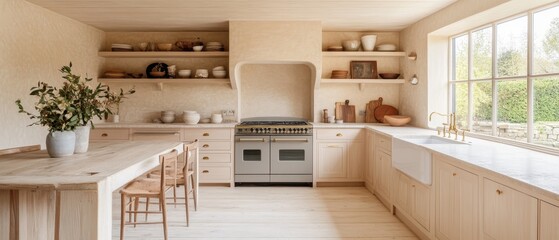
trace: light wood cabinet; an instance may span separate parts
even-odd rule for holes
[[[482,209],[483,214],[482,227],[483,239],[500,240],[537,240],[537,220],[538,206],[537,199],[508,187],[488,179],[483,179],[483,186]]]
[[[373,131],[369,130],[368,129],[366,136],[366,150],[365,169],[364,178],[365,176],[366,187],[372,192],[374,192],[374,156],[374,135]]]
[[[434,155],[435,165],[435,194],[436,198],[435,209],[436,229],[435,234],[439,240],[474,240],[479,239],[478,225],[479,195],[479,181],[478,176],[469,172],[448,164],[442,160],[438,155]]]
[[[541,201],[540,212],[540,240],[555,240],[559,239],[559,207],[548,203],[544,201]]]
[[[129,140],[129,134],[130,136],[129,130],[128,128],[122,129],[100,128],[94,128],[96,129],[91,129],[90,134],[90,140],[93,141],[97,141],[116,140]]]
[[[365,150],[365,146],[363,130],[359,129],[317,129],[317,145],[318,150],[316,175],[319,182],[358,182],[364,180]]]
[[[391,155],[390,155],[384,151],[375,151],[375,193],[382,196],[386,200],[390,200],[391,181],[392,169],[392,164]]]
[[[430,232],[431,198],[431,188],[418,182],[404,174],[398,171],[395,171],[394,177],[395,181],[393,198],[394,204],[399,211],[411,217],[412,219],[418,227],[422,227],[426,232]]]
[[[225,183],[234,186],[233,171],[234,133],[232,128],[204,128],[190,129],[188,128],[183,130],[183,141],[193,141],[197,139],[199,142],[199,162],[200,160],[199,171],[200,183]]]

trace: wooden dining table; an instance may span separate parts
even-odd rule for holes
[[[159,165],[159,155],[176,149],[179,153],[183,152],[183,142],[136,141],[124,142],[91,142],[88,152],[60,158],[50,158],[45,150],[13,154],[0,156],[0,239],[24,239],[84,240],[95,239],[104,240],[112,238],[112,193],[131,181]],[[199,178],[196,173],[196,184]],[[198,160],[196,151],[196,166]]]

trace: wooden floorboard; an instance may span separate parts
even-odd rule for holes
[[[414,234],[385,208],[375,196],[371,194],[363,187],[324,187],[320,188],[300,187],[200,187],[200,205],[197,212],[191,210],[190,227],[186,227],[185,220],[185,205],[168,206],[169,226],[169,239],[175,240],[184,239],[328,239],[418,240]],[[144,239],[163,239],[163,232],[161,223],[156,225],[139,225],[135,228],[129,225],[125,229],[125,239],[137,240]],[[113,239],[119,239],[120,201],[119,195],[115,193],[113,201]],[[161,220],[160,216],[152,214],[148,220]],[[150,209],[155,210],[158,205],[151,205]],[[143,215],[139,215],[139,219],[144,219]]]

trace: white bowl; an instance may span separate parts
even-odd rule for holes
[[[380,44],[382,45],[378,45],[377,48],[378,51],[394,51],[396,50],[396,46],[393,44]]]
[[[173,115],[166,115],[161,117],[161,121],[164,123],[171,123],[175,120],[175,116]]]
[[[357,51],[359,48],[361,43],[360,40],[345,40],[347,41],[343,41],[342,44],[345,52],[346,51]]]
[[[186,69],[184,70],[179,70],[178,72],[178,76],[180,77],[187,78],[191,76],[192,71],[190,69]]]
[[[197,69],[196,72],[195,77],[198,78],[208,78],[209,76],[208,70],[206,69]]]
[[[193,50],[197,52],[203,51],[202,50],[204,46],[195,46],[194,45]]]
[[[184,122],[187,124],[197,124],[200,120],[200,114],[196,113],[192,114],[185,114],[183,117]]]
[[[218,71],[225,70],[225,67],[223,66],[218,66],[212,69],[214,71]]]
[[[216,78],[225,78],[226,74],[227,75],[226,71],[222,70],[223,71],[219,71],[213,70],[215,71],[212,71],[213,76]]]

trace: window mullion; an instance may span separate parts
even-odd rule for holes
[[[471,30],[468,34],[468,107],[466,119],[467,119],[467,129],[473,129],[473,121],[474,105],[473,107],[474,102],[473,97],[474,97],[473,90],[473,84],[471,80],[473,77],[473,49],[472,38],[472,34]]]
[[[492,24],[492,81],[491,79],[492,85],[492,136],[497,136],[497,107],[498,103],[497,98],[497,84],[496,80],[497,74],[497,54],[496,56],[497,48],[497,33],[496,24]]]
[[[532,73],[533,63],[533,42],[534,38],[533,12],[528,13],[528,34],[527,45],[528,43],[527,60],[528,65],[527,68],[527,98],[528,96],[527,102],[528,106],[527,107],[527,142],[532,144],[534,133],[534,126],[533,91],[533,80],[532,76],[533,72]]]

